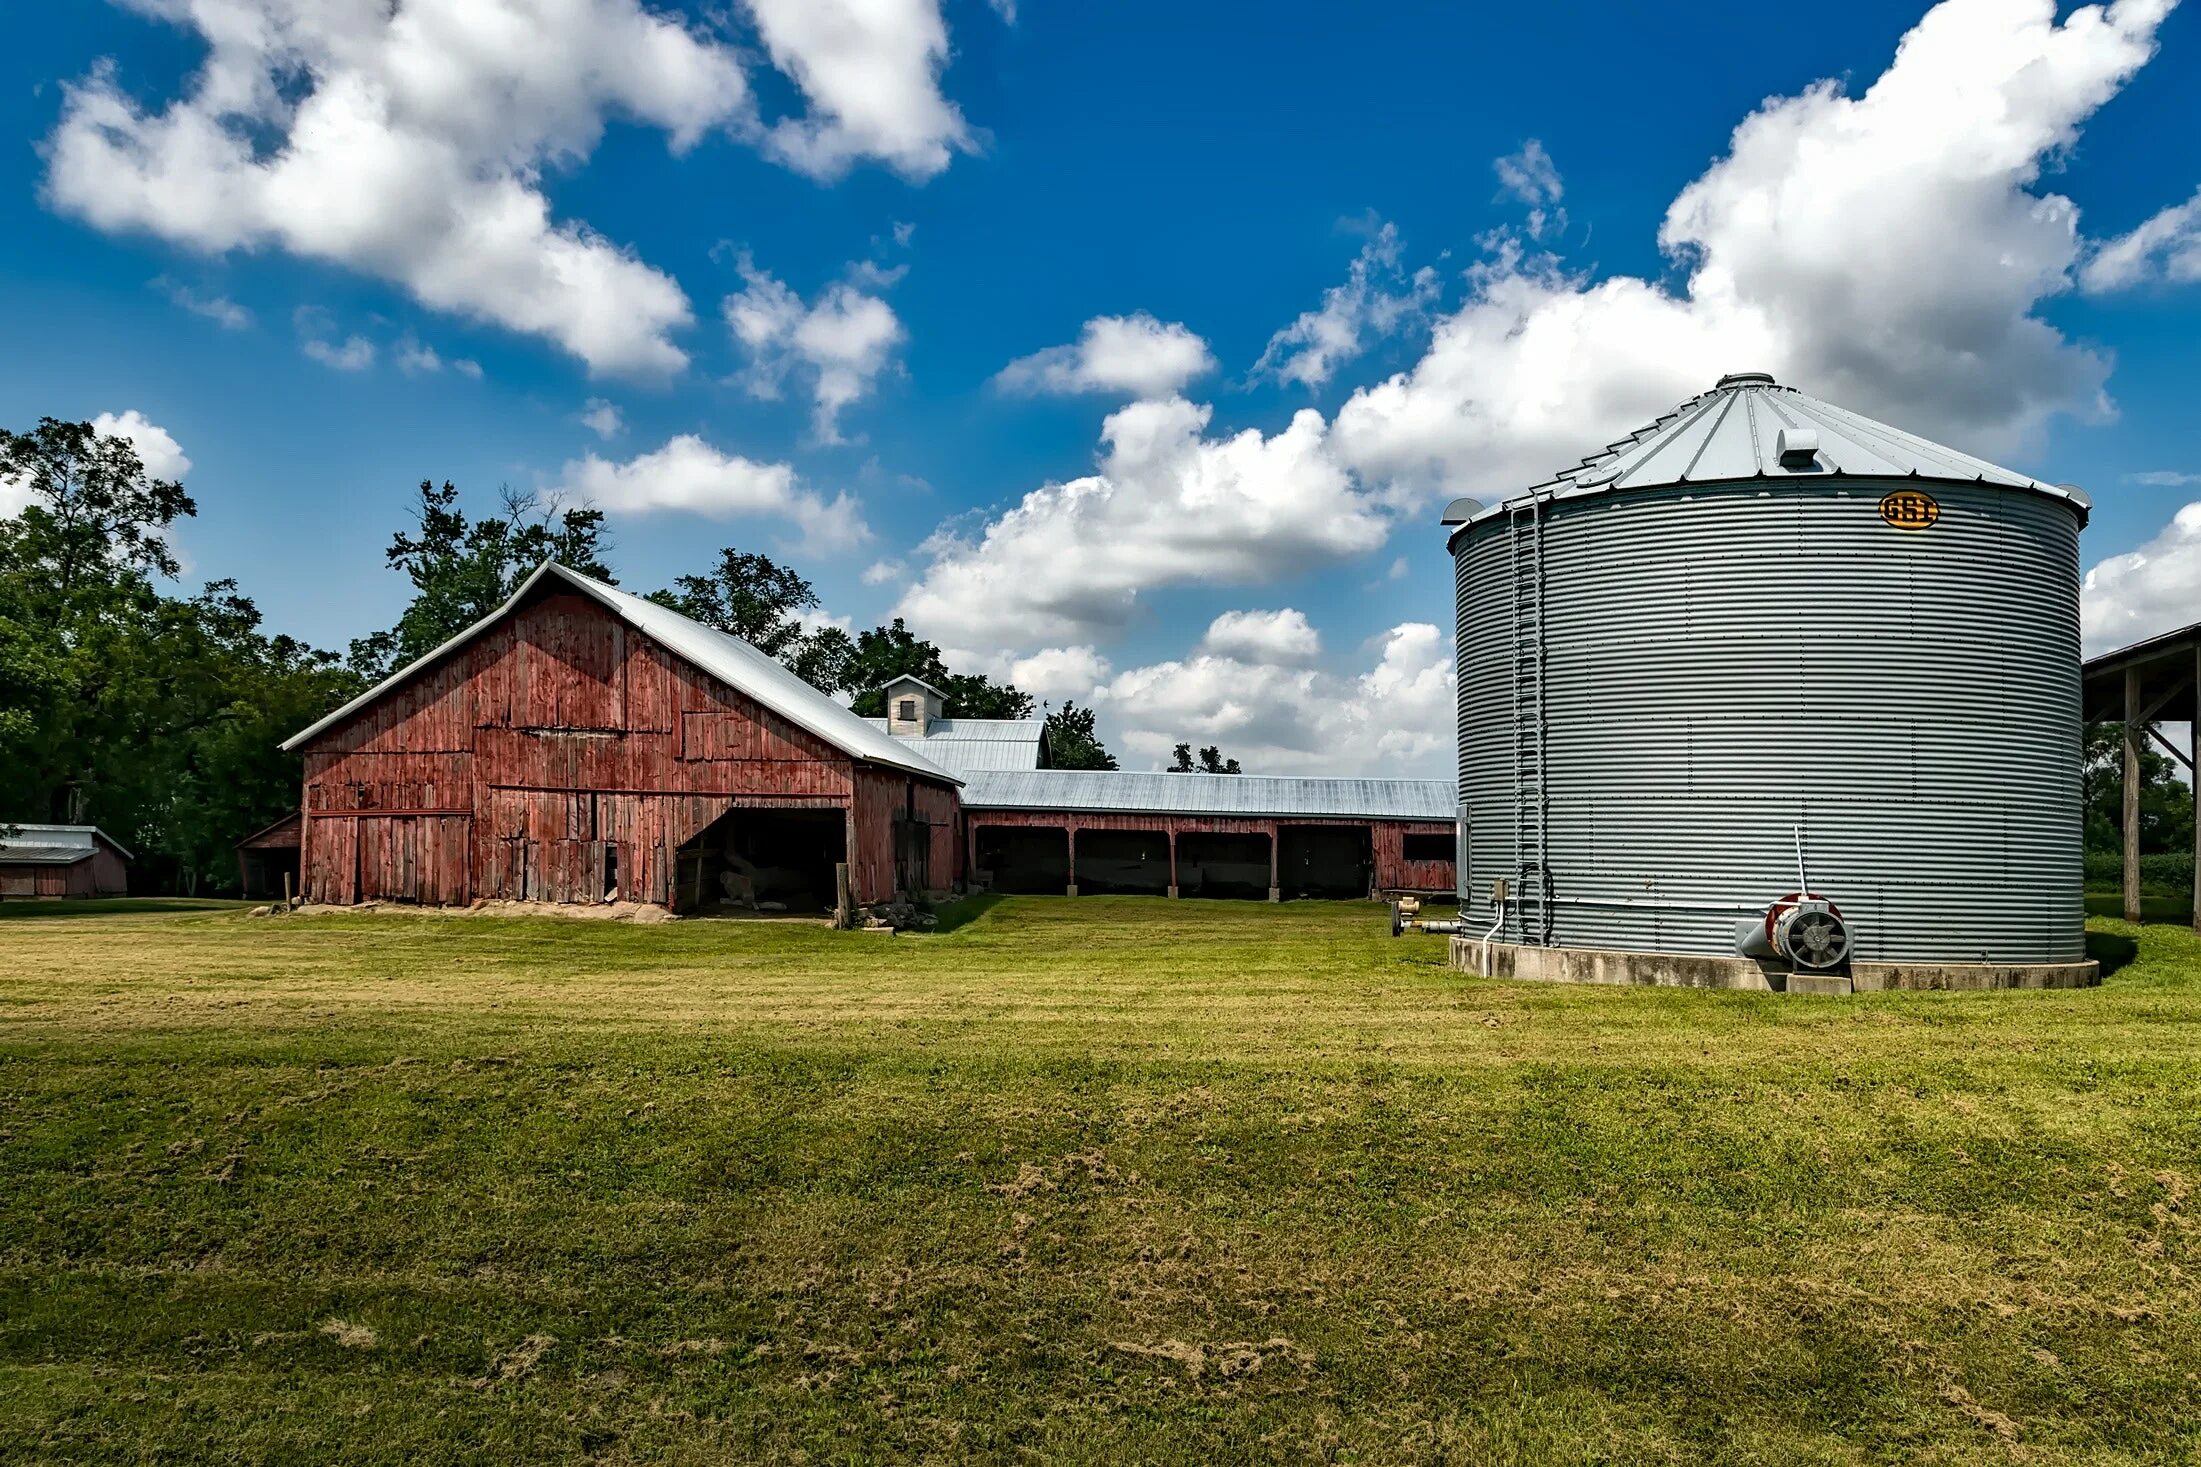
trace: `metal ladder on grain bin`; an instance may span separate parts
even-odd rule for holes
[[[1511,706],[1514,767],[1514,876],[1510,903],[1517,939],[1525,944],[1548,945],[1552,932],[1547,842],[1548,774],[1545,680],[1546,666],[1542,494],[1533,492],[1507,501],[1511,594]]]

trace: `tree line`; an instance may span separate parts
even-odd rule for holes
[[[0,829],[6,821],[98,825],[132,851],[138,889],[193,893],[234,887],[236,840],[297,808],[302,766],[279,742],[488,615],[547,557],[616,585],[604,515],[594,508],[555,506],[506,489],[495,512],[470,518],[453,483],[425,481],[385,555],[412,588],[397,623],[334,652],[267,629],[258,608],[233,579],[210,580],[193,596],[166,591],[183,573],[171,536],[198,508],[179,483],[152,477],[129,439],[48,417],[24,434],[0,429],[0,479],[28,503],[0,521]],[[916,675],[944,692],[951,717],[1029,718],[1035,700],[1009,683],[950,670],[937,646],[911,633],[901,619],[854,634],[813,618],[821,603],[807,579],[763,555],[728,547],[704,570],[649,593],[649,599],[753,643],[825,693],[849,698],[859,715],[884,715],[883,685],[902,674]],[[1045,714],[1048,749],[1057,768],[1116,768],[1096,733],[1093,710],[1068,703]]]

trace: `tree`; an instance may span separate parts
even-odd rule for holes
[[[1080,708],[1072,701],[1066,701],[1062,707],[1048,715],[1044,727],[1043,742],[1053,768],[1068,770],[1117,770],[1118,762],[1101,743],[1096,731],[1096,715],[1092,707]]]
[[[1234,758],[1224,759],[1218,746],[1206,746],[1200,749],[1196,764],[1190,743],[1179,743],[1174,746],[1173,761],[1168,772],[1199,772],[1236,775],[1242,773],[1239,761]]]
[[[855,641],[853,656],[842,671],[840,687],[853,695],[853,710],[861,716],[882,717],[886,713],[884,687],[898,676],[914,676],[938,688],[945,695],[947,716],[992,719],[1020,719],[1030,717],[1034,699],[1009,684],[997,684],[981,675],[950,673],[937,646],[912,634],[901,617],[887,625],[864,632]]]
[[[680,576],[672,588],[651,593],[649,599],[699,622],[739,637],[776,659],[792,664],[808,639],[799,617],[803,612],[816,610],[821,603],[811,584],[799,574],[765,556],[728,547],[720,552],[720,564],[708,574]]]
[[[196,508],[175,484],[150,479],[128,441],[48,419],[31,435],[0,434],[8,473],[30,489],[31,504],[0,524],[0,817],[99,824],[138,856],[133,881],[165,889],[227,884],[234,876],[231,842],[298,805],[300,762],[277,747],[281,738],[355,692],[359,682],[330,654],[260,631],[260,614],[231,581],[213,582],[195,597],[167,596],[153,582],[179,569],[165,537],[172,523]]]
[[[2151,740],[2143,737],[2140,749],[2140,848],[2143,854],[2192,852],[2195,813],[2192,787],[2179,778],[2176,764]],[[2082,784],[2086,845],[2093,850],[2122,852],[2123,732],[2120,722],[2087,724]]]
[[[177,482],[151,478],[131,440],[119,435],[102,435],[89,423],[72,423],[46,417],[27,435],[0,430],[0,477],[29,492],[30,502],[12,522],[10,560],[25,573],[44,571],[54,597],[65,603],[84,585],[105,580],[110,567],[173,578],[181,571],[164,535],[176,518],[195,515],[195,504]]]
[[[405,571],[416,593],[393,629],[352,642],[351,665],[370,678],[379,679],[419,658],[497,609],[546,558],[608,583],[614,580],[601,555],[608,547],[603,512],[590,507],[568,508],[504,486],[499,491],[503,514],[471,521],[458,506],[458,491],[449,480],[439,488],[423,479],[414,516],[416,532],[397,531],[386,553],[389,565]]]

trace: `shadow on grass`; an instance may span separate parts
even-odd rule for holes
[[[2090,932],[2086,935],[2086,955],[2100,964],[2101,977],[2106,980],[2118,971],[2136,960],[2139,952],[2139,942],[2132,938],[2108,933]]]
[[[240,899],[156,897],[144,898],[38,899],[0,901],[0,920],[51,918],[78,918],[117,915],[160,915],[199,912],[225,912],[249,910],[255,903]]]
[[[941,904],[935,909],[936,925],[932,930],[935,935],[955,931],[979,919],[1002,901],[1004,897],[995,893],[981,893]]]

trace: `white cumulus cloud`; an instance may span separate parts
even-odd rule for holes
[[[914,627],[946,646],[1025,648],[1088,642],[1129,622],[1141,592],[1167,585],[1253,583],[1374,549],[1388,533],[1384,515],[1330,455],[1320,414],[1303,409],[1281,433],[1208,437],[1211,408],[1173,398],[1128,404],[1105,419],[1097,473],[1035,490],[973,535],[946,527],[926,543],[932,561],[898,607]]]
[[[2086,654],[2093,655],[2201,621],[2201,503],[2189,503],[2153,538],[2134,551],[2104,559],[2086,573],[2082,593],[2082,632]]]
[[[749,114],[750,93],[735,51],[631,0],[427,0],[385,5],[326,4],[316,0],[163,0],[144,9],[198,32],[208,55],[182,96],[152,109],[126,93],[106,63],[68,89],[60,123],[47,141],[46,196],[55,207],[110,232],[142,231],[209,253],[273,247],[396,282],[424,304],[555,341],[597,371],[667,373],[687,360],[669,337],[691,314],[678,284],[579,221],[555,221],[539,180],[544,168],[586,160],[612,117],[661,129],[677,150]]]
[[[92,428],[101,435],[126,438],[133,444],[148,475],[160,480],[182,480],[189,472],[193,463],[169,431],[147,419],[139,410],[131,409],[120,414],[102,413],[92,419]]]
[[[162,276],[152,282],[154,288],[159,289],[179,308],[212,321],[226,330],[244,330],[252,324],[253,316],[249,310],[224,296],[203,294],[184,284]]]
[[[610,401],[600,398],[591,398],[585,404],[578,420],[601,439],[606,440],[616,437],[624,431],[624,421],[620,409]]]
[[[1204,648],[1185,658],[1125,670],[1097,691],[1103,726],[1123,745],[1118,752],[1127,767],[1164,765],[1176,743],[1216,744],[1253,774],[1321,774],[1443,778],[1452,774],[1455,671],[1449,644],[1434,625],[1405,622],[1380,637],[1373,665],[1357,675],[1341,676],[1314,667],[1288,665]]]
[[[785,463],[764,463],[719,450],[696,435],[678,435],[657,450],[619,463],[591,453],[564,466],[554,495],[561,500],[588,502],[611,513],[685,512],[713,518],[754,517],[776,518],[792,523],[803,546],[816,550],[845,549],[870,538],[857,504],[846,493],[829,498],[803,485],[793,467]]]
[[[836,282],[809,302],[743,255],[738,267],[746,288],[723,301],[723,312],[730,330],[750,362],[743,379],[754,396],[776,398],[788,376],[807,377],[813,401],[812,432],[821,443],[841,443],[840,413],[869,395],[907,333],[889,303],[848,281]]]
[[[1564,194],[1563,180],[1541,141],[1531,137],[1517,153],[1493,160],[1493,168],[1501,183],[1500,196],[1529,206],[1523,227],[1530,239],[1541,239],[1549,232],[1563,232],[1567,223],[1566,211],[1558,206]]]
[[[1215,362],[1204,340],[1180,323],[1164,323],[1144,311],[1127,317],[1101,316],[1086,321],[1077,342],[1048,348],[1009,363],[995,378],[996,386],[1007,392],[1041,394],[1107,393],[1138,398],[1160,398],[1176,393],[1191,381],[1213,369]]]
[[[340,345],[312,336],[302,343],[302,351],[309,358],[335,370],[353,372],[366,370],[374,364],[378,351],[372,341],[356,334],[347,337]]]
[[[837,178],[859,159],[876,157],[911,179],[927,179],[946,169],[955,153],[976,146],[967,122],[940,90],[939,77],[949,55],[948,35],[937,0],[746,0],[773,64],[796,81],[810,104],[811,116],[777,121],[766,134],[766,149],[790,166],[818,178]]]
[[[1217,617],[1211,624],[1198,649],[1207,655],[1243,661],[1292,665],[1311,664],[1321,653],[1320,637],[1303,613],[1290,607],[1275,611],[1228,611]]]
[[[2201,189],[2190,200],[2163,209],[2126,234],[2104,241],[2094,248],[2081,271],[2081,284],[2090,293],[2105,293],[2157,281],[2181,284],[2201,281]]]
[[[1380,339],[1424,319],[1441,294],[1441,283],[1433,267],[1424,266],[1408,274],[1401,264],[1402,248],[1395,225],[1386,222],[1352,261],[1346,282],[1326,290],[1319,308],[1303,313],[1271,338],[1252,373],[1317,389],[1329,381],[1339,364],[1360,354],[1371,340]]]
[[[2150,56],[2169,0],[2127,0],[2075,10],[2059,25],[2053,0],[1944,0],[1903,39],[1892,65],[1858,97],[1831,81],[1766,103],[1735,130],[1726,153],[1672,202],[1660,231],[1660,246],[1689,272],[1680,291],[1641,277],[1584,278],[1509,238],[1470,275],[1471,298],[1436,326],[1430,350],[1413,369],[1354,395],[1335,421],[1339,456],[1411,500],[1433,493],[1502,493],[1539,480],[1734,369],[1763,369],[1820,396],[1987,454],[2027,443],[2052,415],[2102,413],[2108,361],[2065,338],[2035,313],[2040,302],[2070,288],[2080,253],[2074,205],[2037,187],[2044,166],[2069,152],[2081,126]]]

